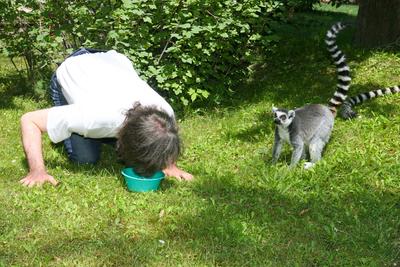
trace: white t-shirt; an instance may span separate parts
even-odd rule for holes
[[[94,138],[116,137],[119,128],[124,121],[126,111],[133,107],[134,103],[138,102],[144,106],[154,106],[174,117],[172,107],[142,79],[138,75],[127,57],[112,50],[104,53],[84,54],[66,59],[58,68],[56,72],[57,78],[68,104],[51,108],[48,114],[47,128],[48,134],[52,142],[56,143],[69,138],[73,132],[87,137]]]

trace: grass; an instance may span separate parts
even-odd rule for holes
[[[62,146],[51,144],[48,138],[44,139],[45,159],[49,172],[61,182],[60,186],[28,189],[19,185],[17,181],[28,172],[19,136],[19,118],[25,112],[50,105],[18,85],[18,79],[10,63],[2,58],[0,76],[2,131],[0,138],[0,266],[392,266],[400,264],[400,174],[399,159],[400,139],[399,95],[381,98],[357,108],[362,117],[351,121],[337,119],[332,139],[325,151],[323,159],[311,172],[298,168],[289,172],[290,149],[286,146],[279,165],[270,166],[273,128],[270,110],[272,106],[298,107],[307,103],[326,103],[333,93],[336,76],[323,42],[324,34],[331,24],[338,20],[354,21],[356,9],[344,5],[343,12],[333,12],[323,5],[315,12],[296,16],[290,23],[277,29],[282,39],[276,52],[257,68],[253,76],[236,94],[231,103],[218,107],[200,109],[181,118],[180,125],[185,145],[185,155],[178,164],[196,176],[196,180],[190,183],[178,182],[170,178],[162,182],[161,190],[153,193],[138,194],[126,192],[120,173],[122,166],[118,164],[110,148],[106,147],[101,162],[95,166],[77,166],[67,161]],[[351,43],[353,29],[341,33],[338,43],[348,56],[353,78],[352,94],[399,83],[400,65],[399,54],[382,50],[367,51],[354,47]]]

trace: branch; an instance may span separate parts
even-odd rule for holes
[[[213,14],[208,10],[206,10],[207,13],[212,16],[215,20],[219,20],[219,18]]]
[[[166,43],[161,54],[160,55],[157,61],[157,63],[158,65],[165,52],[172,38],[172,34]]]
[[[17,71],[20,76],[22,76],[21,73],[21,72],[17,67],[13,59],[13,57],[10,57],[10,61],[11,61],[14,67]]]

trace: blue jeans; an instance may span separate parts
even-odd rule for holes
[[[72,133],[71,137],[65,140],[64,141],[64,145],[68,155],[69,159],[75,162],[80,163],[96,163],[100,159],[101,147],[103,143],[114,145],[116,140],[113,138],[96,139],[92,138],[86,138],[82,136],[75,133]],[[50,84],[50,94],[55,106],[69,105],[65,98],[62,92],[60,84],[58,83],[56,73],[53,73]],[[85,48],[81,48],[73,52],[69,57],[78,56],[83,54],[101,52],[101,50],[91,49]]]

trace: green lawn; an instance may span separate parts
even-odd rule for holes
[[[264,63],[255,67],[255,72],[248,82],[239,88],[230,103],[211,108],[201,108],[181,117],[180,126],[185,146],[185,153],[178,165],[194,174],[196,178],[192,183],[179,182],[169,178],[162,182],[161,190],[153,193],[130,193],[125,189],[120,172],[121,168],[109,147],[104,151],[102,161],[96,166],[78,166],[68,162],[61,145],[52,145],[47,137],[44,141],[45,159],[49,173],[62,182],[59,187],[24,188],[17,182],[28,172],[19,134],[19,118],[24,112],[48,106],[47,101],[37,99],[36,95],[16,83],[18,78],[11,64],[5,59],[1,59],[0,80],[2,129],[0,139],[0,266],[360,266],[392,266],[400,264],[400,118],[399,95],[382,98],[357,108],[361,116],[357,120],[347,121],[337,119],[331,142],[326,148],[323,159],[313,170],[306,171],[299,167],[291,171],[287,168],[290,158],[290,149],[286,146],[279,164],[274,166],[270,164],[273,139],[273,127],[270,111],[272,106],[298,107],[307,103],[327,103],[334,90],[336,82],[335,70],[323,43],[324,34],[333,22],[339,20],[354,21],[356,9],[346,6],[338,12],[324,6],[311,14],[300,14],[289,24],[278,28],[281,39],[276,51]],[[347,55],[352,71],[353,83],[351,94],[400,83],[400,57],[398,53],[381,50],[367,51],[354,47],[351,42],[353,28],[341,33],[338,43]]]

